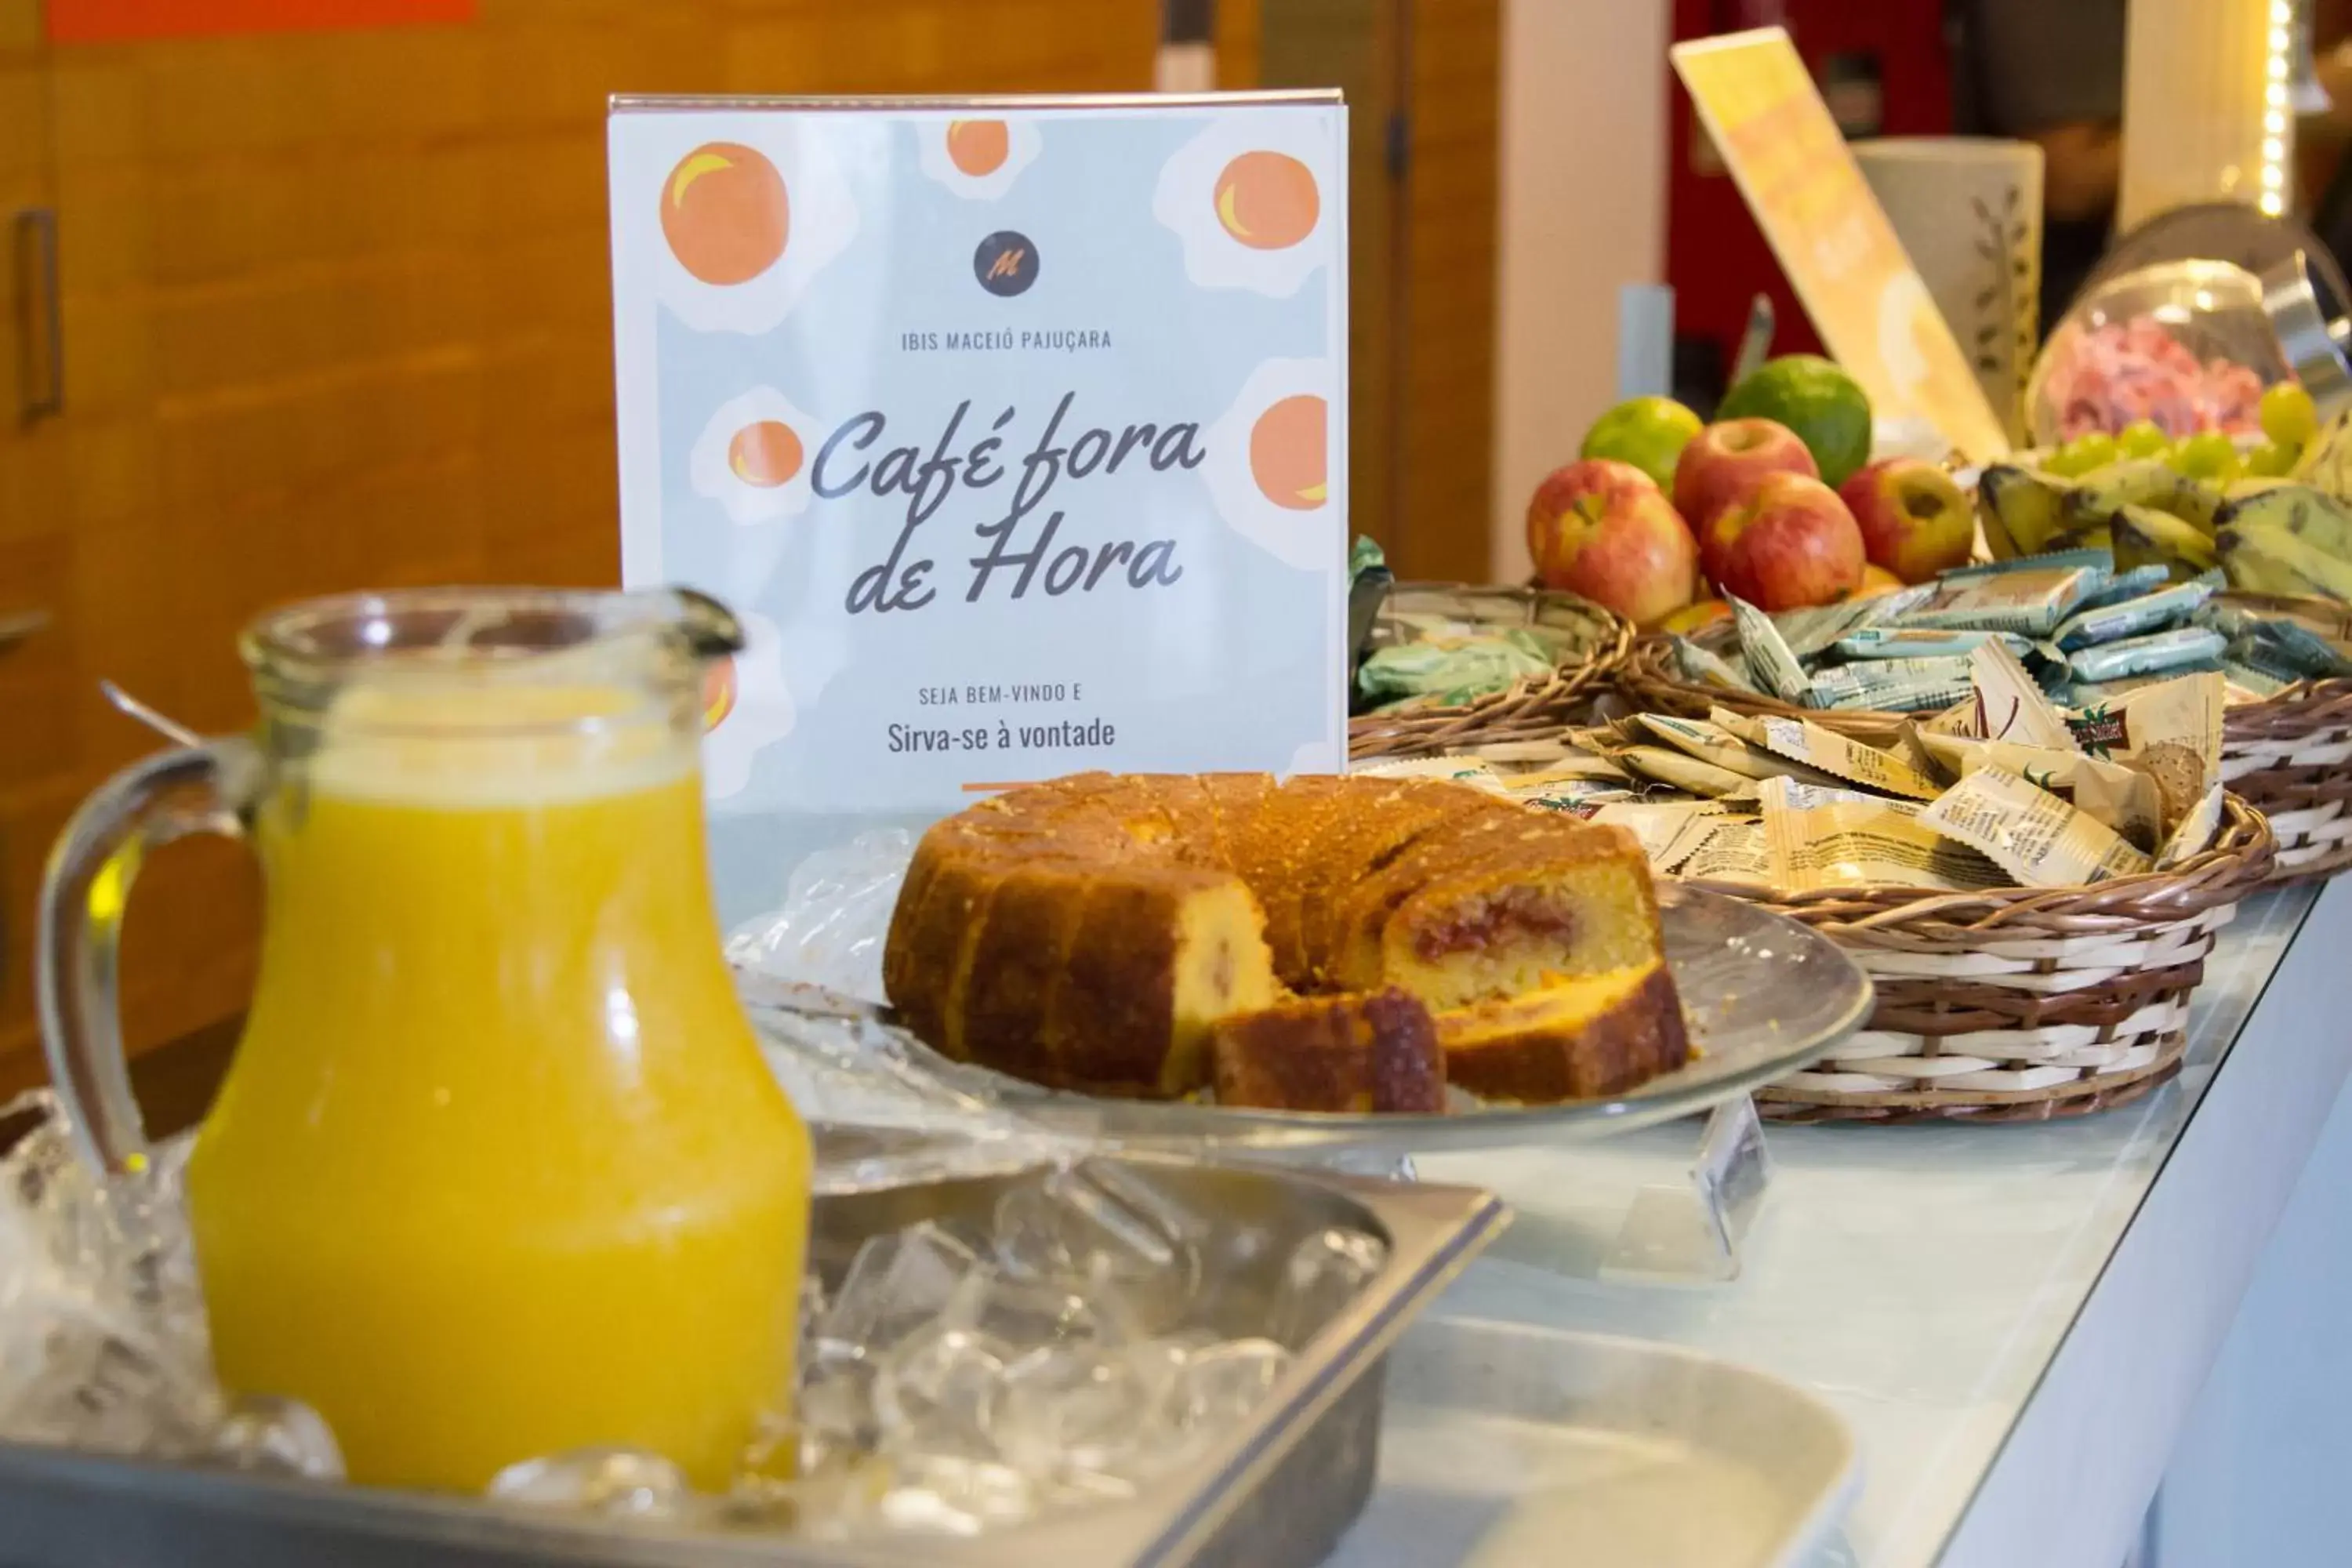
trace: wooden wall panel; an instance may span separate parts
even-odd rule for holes
[[[1399,571],[1417,576],[1485,581],[1489,571],[1489,510],[1495,369],[1500,0],[1412,0],[1408,69],[1411,122],[1402,292],[1404,302],[1400,498],[1405,549]]]
[[[108,675],[199,729],[230,731],[252,716],[232,638],[268,604],[346,588],[470,580],[604,584],[618,571],[603,121],[613,91],[766,92],[1129,90],[1150,86],[1160,13],[1152,0],[486,0],[471,26],[178,40],[43,50],[36,0],[0,0],[0,214],[52,191],[62,212],[69,410],[64,420],[0,435],[0,612],[25,599],[50,610],[56,628],[0,660],[0,879],[8,944],[0,975],[0,1095],[38,1073],[28,993],[29,921],[39,858],[76,800],[150,740],[100,703],[93,683]],[[165,851],[149,869],[129,926],[127,1023],[136,1048],[233,1012],[248,990],[257,880],[237,847],[192,844]],[[15,300],[0,314],[0,375],[14,376]]]

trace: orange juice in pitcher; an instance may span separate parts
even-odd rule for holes
[[[226,742],[202,753],[258,845],[267,887],[261,972],[241,1045],[189,1162],[188,1197],[218,1373],[230,1390],[296,1396],[327,1418],[356,1481],[478,1489],[504,1465],[570,1448],[612,1443],[666,1454],[700,1487],[723,1487],[761,1412],[788,1390],[809,1210],[808,1137],[761,1059],[724,966],[707,881],[698,766],[700,654],[725,645],[724,613],[673,596],[480,593],[397,595],[302,605],[263,622],[247,638],[265,716],[258,751]],[[115,817],[114,862],[160,819],[132,806]],[[137,1131],[102,1105],[87,1119],[103,1152]]]

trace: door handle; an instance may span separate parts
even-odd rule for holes
[[[20,421],[27,425],[65,412],[63,332],[57,214],[53,207],[26,207],[16,212],[14,221],[18,290],[22,312],[20,342]]]

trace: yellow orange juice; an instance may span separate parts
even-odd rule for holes
[[[788,1389],[810,1204],[807,1134],[762,1063],[726,973],[709,899],[693,736],[655,729],[632,743],[475,734],[345,733],[330,721],[315,755],[267,797],[255,828],[268,880],[262,970],[243,1042],[191,1159],[187,1186],[217,1369],[227,1388],[306,1400],[332,1426],[355,1481],[478,1489],[505,1464],[591,1444],[624,1444],[667,1454],[700,1487],[723,1486],[760,1410]]]

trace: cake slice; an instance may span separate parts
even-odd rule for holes
[[[1210,1031],[1216,1098],[1221,1106],[1334,1112],[1441,1112],[1444,1108],[1444,1063],[1430,1014],[1417,1000],[1391,989],[1369,994],[1309,997],[1227,1017]]]
[[[1433,876],[1399,905],[1381,932],[1378,978],[1382,984],[1399,985],[1439,1009],[1537,990],[1550,977],[1574,978],[1657,963],[1663,956],[1659,918],[1646,856],[1624,829],[1539,817],[1552,831],[1526,843],[1488,853]]]
[[[1433,1019],[1448,1081],[1485,1099],[1538,1104],[1615,1094],[1686,1064],[1690,1050],[1683,1012],[1669,973],[1662,961],[1557,984],[1528,994],[1436,1013]]]
[[[1392,863],[1423,836],[1482,810],[1489,797],[1458,784],[1401,778],[1349,798],[1347,810],[1333,815],[1307,849],[1307,864],[1300,884],[1299,944],[1308,982],[1318,988],[1330,986],[1336,975],[1336,954],[1346,900],[1363,881]]]
[[[1270,1005],[1280,994],[1261,931],[1264,919],[1249,889],[1231,874],[1183,868],[1096,868],[1088,875],[1073,941],[1045,1017],[1046,1061],[1038,1080],[1098,1093],[1143,1098],[1175,1098],[1206,1086],[1210,1079],[1209,1036],[1213,1024],[1232,1014]]]

